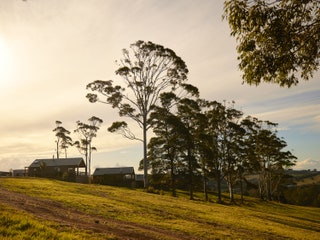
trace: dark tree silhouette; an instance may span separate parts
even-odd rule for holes
[[[118,122],[114,122],[108,130],[111,132],[119,132],[125,137],[132,139],[143,141],[143,150],[144,188],[148,187],[147,139],[147,132],[150,127],[148,123],[150,115],[151,107],[157,104],[159,97],[162,92],[170,91],[174,92],[178,91],[183,84],[187,79],[188,70],[184,61],[179,57],[172,50],[151,42],[138,41],[130,45],[130,50],[123,49],[123,59],[117,62],[119,66],[115,73],[122,78],[125,86],[115,85],[112,80],[107,81],[97,80],[87,85],[88,89],[99,94],[92,93],[86,94],[90,102],[100,102],[109,104],[114,108],[118,109],[120,117],[129,117],[136,122],[142,130],[142,138],[137,137],[133,134],[125,121]],[[104,98],[98,98],[98,94]]]

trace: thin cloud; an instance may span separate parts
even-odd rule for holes
[[[301,161],[299,161],[297,162],[295,167],[293,168],[296,170],[304,170],[308,169],[312,170],[316,169],[319,170],[320,168],[320,160],[315,160],[308,158],[309,159],[305,159]]]

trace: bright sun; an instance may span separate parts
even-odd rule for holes
[[[10,78],[13,72],[13,56],[12,52],[10,48],[3,39],[0,38],[0,87],[3,87],[9,84],[10,82]]]

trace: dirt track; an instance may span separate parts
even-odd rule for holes
[[[35,218],[42,220],[54,221],[62,227],[71,227],[71,228],[88,230],[94,232],[108,235],[112,235],[120,239],[191,239],[186,236],[164,229],[156,228],[152,226],[148,226],[121,221],[109,218],[105,218],[100,216],[90,215],[72,208],[64,206],[63,204],[53,201],[29,196],[25,194],[9,191],[6,189],[0,187],[0,203],[25,211],[35,216]]]

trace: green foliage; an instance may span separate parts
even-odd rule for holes
[[[262,82],[278,83],[281,86],[289,87],[298,83],[300,78],[307,80],[319,69],[320,39],[320,5],[318,0],[308,0],[304,1],[288,0],[275,1],[269,0],[226,0],[224,7],[224,16],[228,21],[231,31],[231,35],[236,37],[238,41],[237,51],[240,62],[239,66],[243,73],[243,79],[245,83],[258,85]]]
[[[41,240],[45,239],[56,240],[65,240],[88,239],[86,238],[95,239],[100,239],[99,234],[89,233],[79,231],[75,231],[69,228],[65,228],[61,226],[57,223],[46,221],[38,221],[35,217],[17,209],[11,208],[4,205],[0,204],[0,239],[12,239],[35,240]],[[106,235],[107,239],[111,239],[112,236],[107,236]]]
[[[244,195],[243,184],[245,174],[252,173],[259,174],[259,182],[260,198],[272,200],[279,195],[279,184],[283,176],[283,170],[292,167],[295,163],[296,157],[289,151],[284,150],[287,146],[286,142],[277,136],[277,124],[269,121],[263,121],[250,117],[243,118],[243,113],[234,108],[234,102],[230,103],[211,102],[195,98],[180,98],[172,93],[161,95],[161,106],[153,106],[149,123],[153,128],[155,135],[149,142],[148,158],[153,180],[151,184],[162,189],[171,189],[174,197],[176,188],[180,185],[188,186],[191,200],[193,189],[201,185],[206,196],[208,178],[214,178],[217,184],[218,198],[221,202],[221,182],[224,178],[227,183],[230,195],[230,201],[233,202],[233,194],[235,186],[240,184],[241,194]],[[176,108],[171,108],[172,104]]]

